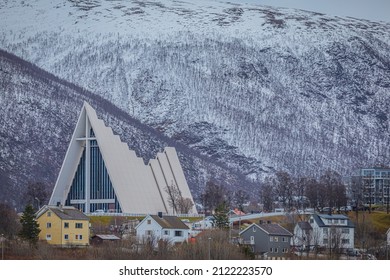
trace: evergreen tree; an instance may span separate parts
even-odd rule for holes
[[[30,242],[30,244],[36,244],[38,240],[38,236],[40,232],[39,226],[36,220],[35,219],[35,215],[34,210],[31,204],[30,204],[26,206],[26,207],[20,220],[22,227],[22,228],[19,234],[20,237]]]
[[[224,202],[223,202],[219,204],[215,210],[215,214],[213,215],[214,219],[214,225],[216,228],[223,229],[228,229],[229,227],[229,221],[228,212],[229,210],[226,203]]]

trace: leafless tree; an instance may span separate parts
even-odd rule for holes
[[[346,195],[346,186],[343,184],[341,175],[335,171],[327,170],[320,178],[320,186],[322,189],[322,195],[324,196],[325,204],[331,208],[336,207],[340,208],[341,206],[346,205],[347,200]]]
[[[4,234],[7,238],[14,238],[19,230],[20,232],[20,227],[19,218],[17,214],[9,205],[0,203],[0,234]]]
[[[26,193],[24,195],[26,204],[30,204],[34,206],[34,209],[37,209],[45,204],[48,198],[47,186],[45,183],[41,182],[30,182],[27,187]]]
[[[208,181],[205,188],[204,192],[201,194],[201,198],[203,203],[203,206],[211,212],[212,211],[219,205],[225,202],[225,203],[230,199],[227,194],[226,190],[221,186],[211,181]]]
[[[271,179],[270,178],[266,178],[265,182],[262,185],[260,191],[260,200],[263,205],[263,210],[266,211],[272,211],[273,207],[273,202],[275,197]]]
[[[174,212],[178,213],[178,206],[180,198],[182,197],[179,189],[172,181],[172,184],[167,186],[165,189],[168,195],[168,201],[169,205],[173,210]]]
[[[178,201],[178,208],[180,213],[182,214],[186,214],[190,213],[192,208],[193,208],[194,204],[192,200],[190,198],[186,198],[180,197]]]
[[[165,189],[168,195],[168,201],[169,205],[173,210],[176,213],[184,214],[188,214],[191,210],[194,205],[194,204],[190,198],[187,198],[183,197],[181,192],[179,188],[172,182],[172,184]]]
[[[286,211],[291,211],[292,209],[293,201],[293,197],[295,189],[295,185],[294,182],[289,173],[283,171],[279,171],[275,174],[275,178],[273,179],[273,183],[275,190],[275,192]]]
[[[305,195],[308,199],[309,201],[309,205],[313,208],[317,208],[319,205],[319,195],[320,197],[319,190],[319,185],[316,179],[314,178],[310,178],[306,180],[305,189]]]
[[[233,193],[234,199],[233,197],[234,203],[238,208],[241,211],[245,210],[243,209],[243,205],[248,201],[249,197],[248,193],[242,190],[238,190]]]

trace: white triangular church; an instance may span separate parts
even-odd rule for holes
[[[145,165],[142,158],[137,157],[135,151],[129,149],[126,143],[121,142],[119,136],[114,134],[111,128],[107,127],[102,120],[98,118],[96,111],[85,101],[83,106],[50,200],[48,205],[67,205],[76,207],[86,213],[90,213],[103,210],[109,212],[136,214],[155,214],[159,212],[170,214],[177,214],[170,205],[167,187],[172,185],[176,186],[183,198],[190,198],[193,204],[193,199],[186,180],[175,149],[167,146],[162,153],[158,153],[155,159],[151,159],[148,165]],[[195,206],[188,213],[197,214]]]

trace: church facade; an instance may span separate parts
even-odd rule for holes
[[[124,143],[120,140],[119,136],[114,134],[111,128],[107,127],[102,120],[98,118],[96,111],[85,101],[82,109],[52,194],[48,205],[59,205],[74,206],[85,213],[104,212],[140,214],[155,214],[159,212],[169,214],[179,214],[177,208],[173,207],[171,193],[172,188],[183,198],[192,202],[187,214],[197,214],[190,191],[175,149],[171,147],[166,147],[163,152],[158,153],[155,159],[151,159],[148,164]]]

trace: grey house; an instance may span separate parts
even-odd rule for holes
[[[240,232],[240,237],[242,241],[242,244],[250,246],[253,252],[257,255],[269,258],[285,258],[290,251],[290,244],[293,234],[278,224],[268,223],[264,223],[260,222],[259,224],[253,224],[248,227],[244,230]]]

